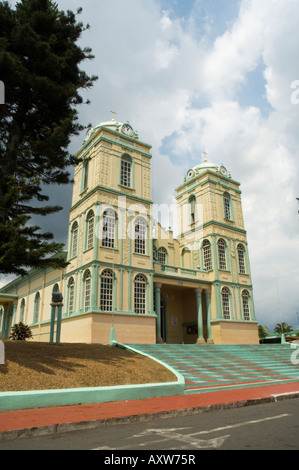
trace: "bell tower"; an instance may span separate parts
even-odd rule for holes
[[[176,189],[180,228],[178,239],[181,250],[190,250],[193,256],[193,266],[201,271],[201,277],[211,283],[212,301],[211,325],[213,330],[213,337],[221,342],[220,334],[223,329],[224,322],[238,321],[243,322],[251,321],[256,323],[254,308],[247,239],[244,223],[241,199],[240,183],[234,180],[223,164],[216,164],[208,161],[205,154],[204,162],[188,170],[183,183]]]
[[[136,322],[136,313],[147,316],[150,324],[150,338],[146,336],[145,341],[155,341],[155,315],[153,310],[152,291],[153,279],[152,250],[150,234],[151,224],[151,189],[150,168],[151,160],[150,145],[139,140],[138,134],[128,122],[123,123],[113,120],[103,122],[88,131],[77,157],[78,164],[75,169],[72,205],[70,210],[69,229],[67,280],[66,284],[68,291],[65,295],[69,298],[70,283],[82,286],[81,293],[77,290],[76,311],[80,313],[92,312],[97,315],[92,319],[100,319],[102,313],[107,323],[109,311],[109,327],[118,328],[117,337],[120,342],[128,327],[123,325]],[[136,330],[132,339],[145,334],[140,323],[140,333]]]

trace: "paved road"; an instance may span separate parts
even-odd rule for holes
[[[152,451],[167,450],[171,451],[171,455],[177,451],[181,453],[185,450],[191,459],[188,463],[192,465],[192,450],[196,459],[199,451],[203,449],[232,450],[299,450],[299,399],[290,399],[275,403],[262,404],[232,409],[213,411],[181,417],[154,420],[142,423],[105,426],[94,429],[71,432],[59,435],[30,438],[22,438],[11,441],[0,442],[0,450],[15,450],[19,449],[34,450],[99,450],[99,461],[115,458],[123,452],[128,456],[128,451]],[[132,460],[131,467],[138,466],[138,462]],[[107,461],[103,463],[121,463],[119,462]],[[139,456],[139,463],[144,464]],[[153,461],[149,463],[162,463]],[[116,454],[117,449],[120,453]]]

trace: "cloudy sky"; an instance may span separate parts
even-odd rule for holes
[[[173,203],[174,188],[181,184],[187,169],[202,162],[202,151],[206,150],[210,161],[226,165],[234,179],[241,182],[244,217],[248,237],[257,321],[271,328],[277,323],[284,321],[295,327],[299,324],[299,284],[298,213],[299,183],[298,157],[299,149],[299,27],[299,0],[83,0],[56,0],[60,9],[74,11],[82,5],[83,11],[79,19],[90,24],[90,29],[84,33],[79,45],[92,47],[95,60],[81,65],[88,73],[98,75],[99,79],[91,91],[83,95],[91,100],[91,104],[80,109],[80,123],[94,125],[112,118],[111,109],[117,112],[116,119],[122,122],[128,121],[138,131],[140,139],[152,144],[152,197],[155,203]],[[64,201],[66,223],[59,223],[56,216],[43,221],[43,228],[53,230],[58,241],[66,241],[68,211],[70,206],[71,190],[64,188],[54,192],[53,203]],[[73,139],[71,151],[76,152],[80,147],[84,136]]]

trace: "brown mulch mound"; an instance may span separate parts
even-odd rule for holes
[[[116,347],[97,344],[67,344],[53,345],[46,343],[27,341],[5,341],[5,365],[0,364],[0,391],[16,391],[58,389],[106,386],[168,382],[176,381],[175,375],[158,363],[146,357]]]

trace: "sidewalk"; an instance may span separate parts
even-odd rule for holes
[[[95,404],[57,407],[0,412],[0,440],[42,435],[51,435],[81,429],[93,428],[109,424],[116,424],[137,421],[143,421],[158,418],[197,413],[218,409],[223,409],[276,401],[291,398],[299,398],[299,382],[291,382],[282,384],[270,385],[239,389],[209,392],[187,395],[179,395],[170,397],[154,398]]]

